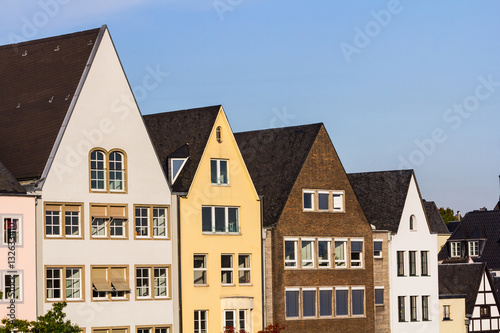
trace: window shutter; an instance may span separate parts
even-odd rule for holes
[[[374,251],[382,251],[382,242],[380,241],[375,241],[374,244]]]
[[[107,211],[106,213],[107,207],[105,206],[98,206],[92,205],[90,208],[90,213],[93,218],[107,218]]]
[[[111,206],[109,209],[109,215],[115,219],[126,219],[126,215],[125,208],[124,206]]]
[[[352,241],[351,244],[351,252],[362,252],[362,250],[363,242],[357,241]]]

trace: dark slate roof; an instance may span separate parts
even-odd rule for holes
[[[451,234],[452,233],[457,229],[461,222],[461,221],[451,221],[446,224],[447,228]]]
[[[498,201],[498,202],[494,208],[494,210],[500,210],[500,201]]]
[[[263,215],[263,226],[269,226],[277,224],[295,182],[323,123],[315,124],[263,130],[235,133],[235,137],[258,194],[264,196],[263,201],[264,210]]]
[[[25,190],[16,179],[4,165],[0,162],[0,194],[23,194],[27,192]]]
[[[379,230],[387,230],[393,233],[397,233],[409,187],[410,181],[413,174],[413,170],[398,170],[396,171],[388,171],[357,173],[347,174],[348,178],[369,223],[375,226]]]
[[[466,294],[466,314],[472,315],[483,272],[487,272],[485,263],[476,263],[470,264],[466,263],[458,264],[442,264],[438,265],[439,293],[441,295],[459,295]]]
[[[435,203],[436,202],[423,200],[425,210],[431,231],[431,233],[440,234],[449,234],[450,232],[447,227]]]
[[[42,173],[87,63],[100,29],[94,29],[86,31],[65,35],[9,45],[0,46],[0,127],[0,159],[17,179],[39,178]]]
[[[481,247],[481,256],[471,258],[476,262],[487,262],[489,269],[500,269],[500,210],[484,211],[478,210],[467,213],[464,217],[459,225],[450,237],[449,236],[448,242],[454,240],[481,239],[485,239],[484,243]],[[448,244],[446,244],[440,251],[438,257],[440,261],[450,257]]]
[[[166,174],[168,175],[168,157],[184,157],[189,156],[189,158],[172,186],[172,191],[179,193],[187,193],[189,190],[200,161],[221,106],[214,106],[148,115],[143,116],[149,134]]]

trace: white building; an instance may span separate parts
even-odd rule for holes
[[[53,302],[67,300],[66,316],[88,332],[111,333],[121,332],[164,333],[174,331],[175,283],[177,268],[173,256],[172,208],[170,191],[107,28],[103,28],[28,42],[0,48],[0,59],[9,62],[9,66],[0,70],[2,78],[9,81],[13,87],[6,88],[9,98],[2,106],[2,117],[19,132],[0,138],[12,148],[0,158],[18,179],[24,179],[22,184],[42,196],[37,205],[37,310],[39,316],[51,308]]]
[[[425,210],[415,176],[412,170],[349,174],[348,176],[368,220],[376,231],[385,230],[389,233],[388,244],[382,244],[388,247],[388,258],[381,258],[389,261],[390,325],[390,331],[399,333],[410,332],[439,332],[438,268],[437,264],[437,235],[433,233],[426,216]]]

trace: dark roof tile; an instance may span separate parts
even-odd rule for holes
[[[435,203],[436,202],[423,200],[425,210],[429,224],[431,229],[431,233],[440,234],[449,234],[450,232],[447,227]]]
[[[4,165],[0,162],[0,194],[22,194],[26,193],[25,189],[22,187],[16,179]]]

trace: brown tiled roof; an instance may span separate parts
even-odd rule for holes
[[[408,190],[411,178],[413,174],[413,170],[399,170],[395,171],[390,171],[355,173],[347,175],[362,208],[369,223],[373,225],[379,230],[387,230],[393,233],[397,233],[407,195]]]
[[[167,175],[169,174],[168,165],[168,157],[181,157],[189,156],[189,158],[172,186],[172,191],[179,193],[187,193],[189,190],[200,161],[221,106],[217,105],[208,107],[168,112],[143,116],[147,128],[158,156]]]
[[[425,210],[430,227],[431,233],[440,234],[450,234],[450,233],[435,203],[436,202],[423,200]]]
[[[100,29],[94,29],[86,31],[16,44],[0,46],[0,159],[17,179],[39,178],[42,173],[87,63]]]
[[[0,161],[0,194],[22,194],[26,193],[25,189],[22,187],[16,179],[2,163]]]
[[[466,314],[471,315],[473,311],[481,281],[483,272],[488,272],[485,263],[457,263],[455,264],[442,264],[438,265],[439,293],[441,295],[466,295]],[[490,281],[492,282],[491,276],[489,276]]]
[[[246,132],[235,133],[235,137],[257,191],[259,195],[263,195],[263,204],[264,208],[263,225],[269,226],[277,223],[284,208],[285,204],[313,144],[323,124],[306,125]]]

